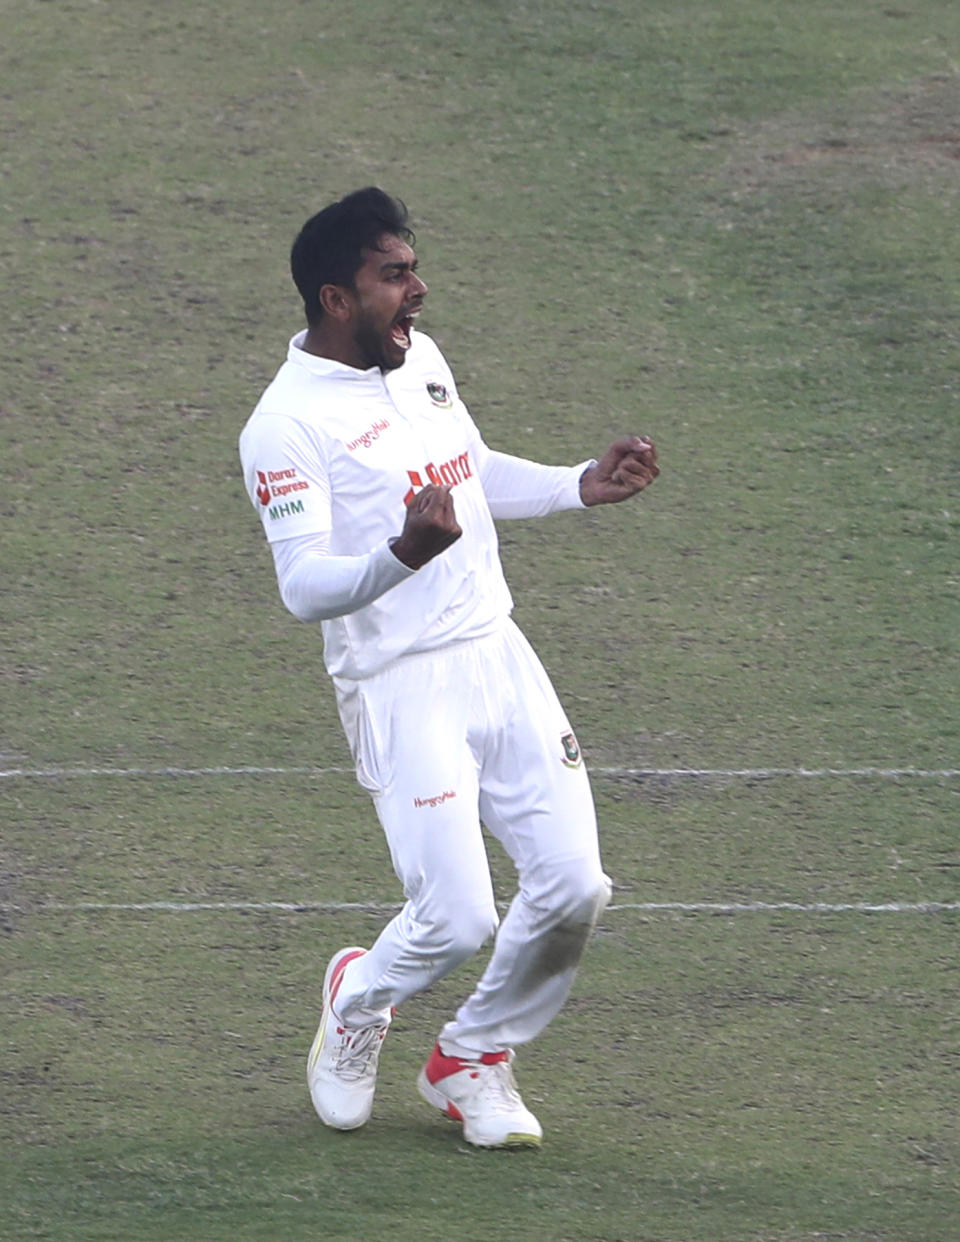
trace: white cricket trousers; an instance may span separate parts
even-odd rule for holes
[[[337,997],[338,1016],[348,1025],[364,1025],[376,1011],[400,1004],[470,958],[496,932],[494,950],[477,987],[439,1034],[444,1053],[469,1057],[510,1048],[534,1038],[557,1013],[568,995],[585,943],[611,892],[600,861],[593,799],[573,732],[539,659],[514,623],[510,620],[496,634],[405,657],[369,679],[338,686],[341,715],[354,756],[360,783],[371,792],[407,902],[365,955],[348,964]],[[516,866],[519,888],[500,924],[480,822],[500,841]]]

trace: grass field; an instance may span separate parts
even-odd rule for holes
[[[7,343],[0,407],[4,471],[0,803],[3,936],[0,1239],[276,1242],[308,1238],[547,1242],[951,1242],[960,1236],[960,1102],[958,605],[960,9],[928,0],[901,5],[760,0],[385,4],[4,0],[0,248]],[[564,1015],[518,1059],[519,1079],[547,1134],[536,1156],[474,1152],[418,1099],[413,1080],[436,1030],[474,977],[466,968],[401,1012],[386,1048],[373,1123],[353,1136],[324,1131],[301,1082],[328,952],[372,938],[399,896],[369,804],[353,782],[314,632],[282,612],[266,547],[239,480],[235,437],[301,321],[285,255],[301,221],[333,196],[375,182],[410,203],[430,295],[423,323],[445,348],[475,417],[494,446],[551,462],[577,461],[628,429],[656,437],[664,475],[640,503],[500,529],[518,619],[550,669],[592,767],[614,895]],[[500,896],[510,896],[509,868],[493,856]]]

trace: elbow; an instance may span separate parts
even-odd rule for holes
[[[281,589],[281,596],[282,601],[287,610],[299,621],[307,623],[317,622],[329,619],[327,612],[323,609],[313,605],[298,592],[291,589]]]

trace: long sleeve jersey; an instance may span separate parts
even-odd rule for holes
[[[548,466],[489,450],[458,394],[451,371],[434,341],[416,331],[403,365],[394,371],[360,370],[303,351],[303,333],[292,339],[286,361],[264,393],[239,438],[246,487],[273,551],[281,597],[296,617],[322,623],[325,665],[333,677],[360,681],[402,656],[494,632],[513,606],[500,563],[494,519],[537,516],[581,506],[578,480],[590,461],[573,467]],[[463,537],[416,572],[401,563],[389,548],[402,529],[408,497],[430,482],[449,485]]]

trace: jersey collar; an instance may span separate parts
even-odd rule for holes
[[[381,383],[383,378],[379,366],[361,370],[329,358],[310,353],[302,348],[306,335],[306,329],[291,338],[288,350],[288,361],[305,369],[316,375],[342,380],[367,381],[374,379]]]

